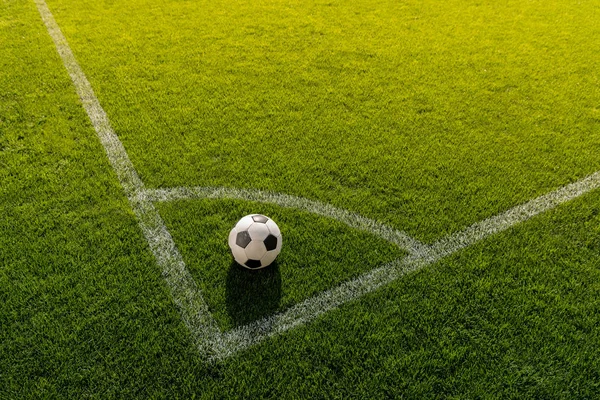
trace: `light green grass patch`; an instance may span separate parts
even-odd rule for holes
[[[358,397],[379,398],[562,398],[566,399],[594,397],[600,388],[600,363],[597,355],[600,351],[600,219],[600,193],[594,192],[475,245],[328,314],[311,325],[297,329],[252,351],[245,352],[226,363],[223,396],[263,396],[312,398],[322,396],[338,398]],[[258,376],[258,382],[244,379],[246,375]]]
[[[295,1],[271,0],[236,4],[220,1],[89,1],[49,0],[49,4],[141,176],[149,187],[218,186],[268,190],[317,200],[384,222],[421,240],[432,241],[597,170],[600,163],[599,78],[600,31],[597,6],[593,2],[537,1],[371,1]]]

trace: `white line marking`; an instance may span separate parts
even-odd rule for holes
[[[195,282],[186,268],[183,260],[153,203],[146,198],[144,185],[129,158],[125,149],[113,130],[106,114],[95,95],[89,82],[77,62],[66,40],[44,0],[34,0],[42,19],[75,86],[76,90],[104,148],[109,160],[121,183],[137,218],[141,229],[155,257],[170,290],[174,301],[200,350],[206,353],[210,353],[214,341],[220,332]]]
[[[42,18],[73,81],[78,94],[137,217],[141,228],[159,264],[176,303],[198,349],[211,360],[223,359],[263,340],[309,322],[329,311],[375,290],[410,272],[418,270],[481,240],[600,187],[600,171],[585,178],[511,209],[503,213],[474,224],[461,232],[440,240],[431,246],[427,246],[402,233],[368,219],[321,203],[286,195],[256,191],[216,188],[185,188],[146,190],[124,148],[111,127],[108,119],[44,0],[34,0]],[[354,279],[312,297],[282,312],[225,333],[220,332],[160,216],[151,201],[166,201],[181,198],[204,198],[234,197],[247,200],[269,202],[288,207],[295,207],[340,220],[355,228],[375,232],[380,236],[410,251],[411,255],[374,269]]]
[[[290,329],[306,324],[324,314],[344,304],[357,299],[386,285],[397,279],[401,276],[421,268],[425,265],[420,257],[408,257],[396,260],[374,269],[352,280],[345,282],[338,286],[314,296],[293,306],[287,310],[224,333],[219,342],[215,343],[214,356],[215,360],[225,359],[239,351],[256,344],[267,338],[281,334]]]
[[[508,229],[539,214],[600,187],[600,171],[585,178],[511,209],[503,213],[472,225],[464,230],[441,240],[427,248],[425,252],[393,261],[383,266],[378,267],[354,279],[312,297],[294,306],[287,310],[224,333],[219,341],[215,343],[214,359],[224,359],[269,337],[275,336],[295,327],[305,324],[334,309],[350,301],[357,299],[382,287],[408,273],[416,271],[492,235]]]
[[[521,205],[512,208],[507,211],[474,224],[462,231],[444,238],[440,240],[431,246],[432,253],[444,256],[455,252],[493,234],[498,233],[507,229],[536,215],[549,210],[561,204],[578,197],[595,189],[600,188],[600,170],[580,180],[541,196]]]
[[[299,209],[337,220],[353,228],[371,233],[407,251],[412,255],[419,255],[429,253],[427,246],[403,232],[390,227],[373,220],[345,210],[339,209],[327,204],[295,196],[257,190],[242,189],[219,187],[176,187],[178,188],[149,189],[145,192],[151,201],[159,202],[192,199],[221,199],[225,198],[276,204],[282,207]]]

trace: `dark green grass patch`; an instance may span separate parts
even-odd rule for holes
[[[159,204],[158,208],[178,246],[188,267],[201,289],[214,316],[224,329],[245,324],[293,305],[317,293],[331,288],[345,281],[404,255],[403,251],[381,239],[370,234],[352,229],[339,222],[305,212],[282,208],[272,205],[230,200],[194,200]],[[231,258],[227,242],[229,231],[241,217],[253,213],[262,213],[274,219],[280,227],[283,237],[283,250],[272,267],[252,272],[239,266]]]
[[[151,187],[204,185],[262,189],[312,198],[385,222],[429,242],[597,170],[600,165],[600,84],[597,72],[600,68],[600,13],[597,2],[460,0],[358,1],[268,0],[259,2],[195,1],[95,1],[49,0],[50,6],[143,179]]]
[[[292,331],[253,350],[242,353],[223,367],[225,396],[257,397],[400,398],[595,398],[600,388],[600,362],[597,356],[600,348],[600,194],[594,193],[463,251],[421,271],[398,280],[386,288],[328,314],[311,325]],[[250,374],[259,380],[246,379]]]

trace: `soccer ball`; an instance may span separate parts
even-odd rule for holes
[[[242,266],[251,269],[258,269],[266,267],[272,263],[280,252],[282,245],[282,238],[280,230],[276,223],[268,217],[258,214],[252,214],[241,218],[231,231],[229,235],[228,243],[235,261]]]

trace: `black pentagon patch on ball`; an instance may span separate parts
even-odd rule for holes
[[[277,246],[277,239],[275,235],[269,234],[269,236],[264,240],[264,244],[267,250],[268,251],[275,250]]]
[[[252,216],[253,221],[259,223],[265,223],[269,220],[268,219],[266,216],[262,215],[254,215],[256,216]]]
[[[237,234],[236,240],[236,244],[242,248],[246,248],[251,241],[251,239],[250,234],[246,231],[242,231]]]
[[[261,261],[259,260],[254,260],[250,259],[244,264],[249,268],[253,269],[260,268],[261,266]]]

